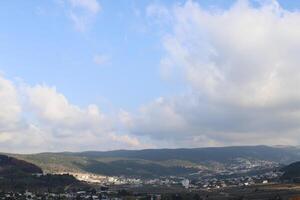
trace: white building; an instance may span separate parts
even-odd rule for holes
[[[188,179],[184,179],[183,181],[182,179],[182,183],[181,181],[183,188],[184,186],[187,190],[189,188],[190,182]]]

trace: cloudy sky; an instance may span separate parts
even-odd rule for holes
[[[269,145],[300,145],[300,1],[288,0],[277,1],[267,0],[241,0],[237,1],[225,0],[152,0],[126,0],[122,1],[100,0],[63,0],[35,1],[2,1],[0,8],[0,151],[22,153],[48,151],[73,151],[96,150],[162,148],[193,147],[264,144]]]

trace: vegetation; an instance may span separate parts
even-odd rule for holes
[[[288,180],[298,182],[300,182],[300,162],[296,162],[294,163],[293,163],[287,166],[282,168],[281,171],[283,171],[283,174],[281,178],[284,180]]]
[[[43,175],[43,172],[41,168],[31,163],[4,155],[0,155],[0,181],[1,191],[23,191],[29,189],[32,191],[63,191],[66,189],[71,189],[75,187],[84,187],[85,185],[74,178],[73,176],[65,174],[66,175],[49,175],[51,174]]]
[[[57,172],[86,172],[104,175],[127,175],[148,177],[150,176],[173,175],[185,175],[197,172],[199,169],[206,170],[215,170],[214,168],[221,168],[225,165],[231,163],[233,159],[242,158],[263,160],[281,163],[289,163],[300,159],[299,149],[295,148],[285,147],[251,146],[231,147],[209,148],[179,149],[159,149],[137,150],[123,150],[102,152],[96,151],[73,153],[69,152],[59,153],[47,153],[24,155],[12,155],[15,157],[33,163],[42,168],[44,172],[54,173]]]

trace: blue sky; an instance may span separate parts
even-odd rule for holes
[[[293,120],[281,120],[289,108],[300,100],[292,89],[300,80],[296,75],[298,59],[292,52],[298,52],[299,40],[296,25],[300,20],[299,13],[300,1],[288,0],[271,1],[263,0],[244,1],[226,0],[201,0],[195,1],[177,0],[124,0],[120,1],[102,0],[59,0],[39,1],[29,0],[27,1],[2,1],[0,8],[0,73],[0,97],[4,103],[0,106],[9,108],[0,112],[0,121],[8,122],[9,126],[0,127],[0,142],[7,142],[17,132],[35,132],[27,138],[34,138],[34,145],[26,147],[29,151],[53,150],[61,144],[61,140],[70,141],[64,150],[78,150],[202,146],[214,146],[252,144],[259,140],[263,144],[300,144],[294,137],[299,132],[297,118],[288,116]],[[111,147],[104,144],[97,145],[89,141],[102,137],[104,132],[109,134],[107,141],[116,142]],[[73,138],[89,135],[86,147]],[[54,146],[44,150],[42,144],[49,142]],[[10,152],[18,143],[1,149]],[[279,137],[280,131],[291,134],[288,137]],[[270,139],[274,136],[279,136],[274,143]],[[15,114],[4,118],[7,112]],[[20,144],[26,140],[20,136]]]
[[[66,15],[66,8],[53,1],[32,1],[17,3],[6,1],[1,8],[1,23],[3,28],[1,32],[0,41],[3,47],[1,53],[1,70],[9,77],[19,77],[31,84],[43,83],[56,86],[59,91],[63,93],[73,102],[81,105],[85,105],[91,102],[101,102],[103,98],[116,106],[131,108],[162,94],[170,92],[175,88],[162,81],[159,75],[159,65],[161,50],[159,38],[156,32],[147,27],[147,20],[144,15],[144,10],[147,3],[139,4],[134,1],[123,1],[116,4],[111,1],[101,1],[101,10],[92,24],[83,32],[77,31],[71,21]],[[110,60],[98,66],[93,60],[94,56],[99,54],[106,55]],[[135,16],[134,9],[141,9],[141,16]]]
[[[151,4],[158,4],[167,5],[181,4],[186,1],[153,1],[147,0],[143,1],[129,0],[116,2],[108,0],[99,1],[101,9],[85,31],[77,31],[67,14],[70,5],[63,5],[57,0],[51,1],[21,1],[17,3],[13,1],[5,1],[1,3],[0,12],[2,28],[0,32],[0,42],[3,48],[0,49],[0,68],[6,77],[13,78],[18,77],[30,84],[44,83],[56,87],[61,92],[72,102],[83,106],[93,102],[106,106],[121,107],[127,109],[134,109],[141,104],[149,102],[158,97],[171,95],[182,91],[185,87],[174,82],[169,82],[161,78],[159,67],[163,51],[161,45],[161,31],[150,22],[146,14],[146,8]],[[229,0],[210,0],[208,1],[196,1],[205,8],[210,7],[228,8],[235,1]],[[291,9],[296,9],[300,7],[300,2],[291,0],[280,1],[282,6]],[[109,59],[99,66],[93,60],[95,55],[105,55]]]
[[[0,54],[0,70],[9,78],[19,77],[30,84],[44,83],[53,86],[68,97],[70,101],[80,105],[86,105],[92,101],[100,104],[109,102],[113,106],[132,109],[159,96],[173,94],[184,89],[175,82],[163,81],[160,74],[159,65],[163,52],[161,45],[160,30],[152,25],[145,13],[146,7],[152,3],[157,3],[169,5],[178,3],[178,1],[139,1],[129,0],[117,2],[107,0],[99,1],[101,10],[84,32],[78,31],[67,15],[67,5],[63,6],[57,1],[21,1],[17,3],[13,1],[3,1],[0,10],[2,29],[0,33],[0,42],[2,46]],[[215,6],[220,7],[228,7],[234,1],[212,0],[198,2],[205,7]],[[100,54],[109,57],[108,61],[99,66],[93,60],[94,56]],[[300,3],[293,1],[282,1],[286,7],[297,7]]]

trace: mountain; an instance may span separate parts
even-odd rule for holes
[[[217,147],[203,148],[181,149],[157,149],[135,150],[122,150],[102,152],[96,151],[90,151],[78,153],[62,153],[63,155],[80,156],[80,157],[97,158],[101,157],[102,158],[118,158],[141,159],[154,161],[177,160],[184,160],[196,163],[211,161],[224,162],[228,162],[233,159],[237,158],[241,158],[245,157],[280,162],[284,163],[293,161],[294,160],[300,158],[300,150],[296,148],[288,147],[284,147],[254,146],[233,146],[231,147]]]
[[[49,174],[45,175],[42,174],[43,172],[41,168],[33,164],[23,160],[18,159],[5,155],[0,155],[0,191],[23,191],[27,190],[34,191],[50,191],[48,190],[57,191],[63,191],[67,188],[69,189],[81,187],[86,187],[86,185],[82,183],[77,180],[72,176],[68,175],[53,175]]]
[[[214,172],[223,170],[230,170],[230,168],[238,168],[244,166],[247,168],[255,166],[270,167],[281,164],[288,164],[300,160],[300,152],[299,148],[293,147],[248,146],[234,146],[232,147],[193,148],[189,149],[156,149],[134,150],[100,151],[74,152],[48,153],[21,155],[12,155],[15,157],[35,164],[47,172],[85,172],[113,176],[118,176],[122,175],[129,176],[139,176],[146,177],[175,175],[180,176],[203,172]],[[253,169],[259,169],[254,167]]]
[[[0,155],[0,176],[5,177],[10,176],[14,174],[35,174],[42,173],[42,169],[39,167],[31,163],[11,157],[4,155]]]
[[[289,165],[282,168],[281,170],[283,173],[282,177],[280,177],[284,180],[290,180],[299,182],[300,180],[300,162],[298,161],[299,162],[295,162]]]

